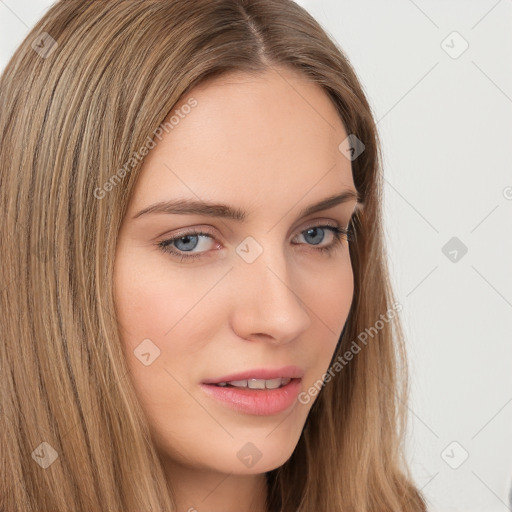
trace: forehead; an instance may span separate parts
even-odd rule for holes
[[[321,195],[354,186],[350,161],[337,148],[347,136],[343,123],[333,103],[324,90],[301,75],[285,68],[274,68],[260,74],[232,73],[209,80],[192,89],[175,107],[172,113],[179,121],[146,156],[136,189],[134,207],[143,207],[146,199],[165,200],[176,195],[215,200],[220,199],[233,204],[251,203],[273,207],[277,201],[291,202],[311,191],[311,197],[316,198],[315,189],[321,188]],[[183,108],[192,97],[196,102],[194,108]]]

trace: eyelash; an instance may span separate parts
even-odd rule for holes
[[[196,236],[200,235],[212,238],[212,234],[193,229],[174,237],[161,241],[157,245],[164,253],[169,254],[175,258],[180,259],[180,262],[186,261],[190,261],[203,256],[205,252],[187,254],[171,248],[171,244],[176,241],[189,236]],[[300,232],[300,235],[312,229],[318,229],[318,228],[330,230],[334,236],[333,242],[327,246],[316,248],[314,248],[314,245],[308,244],[320,253],[328,255],[336,249],[340,245],[343,238],[349,242],[353,241],[351,226],[350,224],[348,229],[337,226],[325,225],[315,225],[307,228]]]

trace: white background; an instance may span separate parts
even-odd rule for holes
[[[512,0],[358,0],[299,0],[345,51],[358,73],[375,115],[383,144],[385,187],[384,192],[389,259],[396,294],[403,307],[402,316],[406,330],[411,370],[411,388],[408,454],[418,487],[422,488],[433,512],[502,512],[512,509],[508,496],[512,481],[512,124]],[[4,67],[13,51],[52,2],[44,0],[0,0],[0,69]],[[455,236],[459,245],[444,250],[457,261],[451,261],[441,250]],[[468,247],[464,256],[460,250],[461,243]],[[470,45],[459,57],[465,41]]]

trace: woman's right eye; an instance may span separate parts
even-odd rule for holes
[[[208,245],[206,239],[213,241],[213,237],[210,234],[198,231],[193,231],[168,239],[164,240],[158,243],[158,246],[165,252],[172,255],[172,256],[180,259],[180,261],[197,258],[201,256],[204,252],[208,252],[208,247],[204,247],[204,245]],[[198,247],[203,250],[196,253],[192,253],[190,252]]]

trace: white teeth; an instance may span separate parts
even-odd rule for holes
[[[266,380],[264,381],[266,389],[275,389],[279,388],[282,384],[282,380],[281,378],[277,378],[275,379]]]
[[[265,389],[266,387],[266,383],[267,381],[263,379],[251,379],[247,381],[247,387],[251,389]]]
[[[233,385],[231,386],[240,387],[247,387],[247,380],[240,380],[236,381],[230,381],[227,383]]]
[[[233,381],[225,382],[216,384],[219,386],[224,387],[228,384],[235,387],[254,389],[276,389],[285,385],[289,383],[292,380],[289,378],[276,378],[274,379],[254,379]]]

